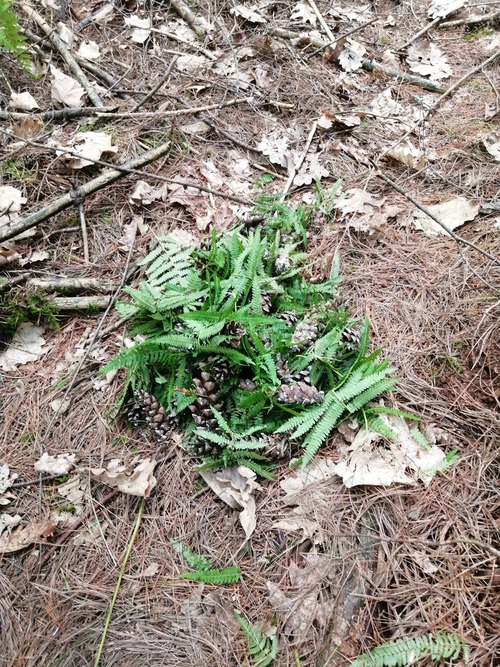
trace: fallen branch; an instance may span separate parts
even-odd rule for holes
[[[38,211],[24,218],[17,218],[0,228],[0,241],[8,240],[50,218],[56,214],[74,205],[78,205],[89,195],[113,183],[139,167],[143,167],[158,159],[167,153],[170,147],[170,141],[167,142],[116,168],[109,164],[112,169],[83,185],[71,190],[61,197]]]
[[[314,0],[308,0],[308,2],[319,21],[325,32],[327,36],[331,42],[335,41],[335,37],[332,32],[318,8]]]
[[[149,101],[168,80],[177,61],[177,57],[175,55],[171,60],[164,74],[153,88],[138,102],[134,106],[131,111],[133,113],[137,112],[140,108],[142,106]]]
[[[51,297],[47,299],[47,303],[59,311],[88,311],[86,310],[97,311],[104,310],[109,306],[111,298],[110,296],[98,297],[100,296],[80,296],[76,297]]]
[[[467,18],[450,21],[443,23],[438,27],[442,28],[449,28],[458,26],[463,25],[475,25],[485,23],[496,20],[500,18],[500,12],[494,12],[489,14],[480,16],[481,15],[474,15]]]
[[[112,293],[117,288],[117,284],[111,281],[91,278],[58,278],[48,279],[32,278],[27,281],[27,285],[41,289],[59,292],[71,292],[92,291],[104,294]]]
[[[205,36],[205,30],[200,26],[200,22],[198,21],[193,13],[185,3],[181,0],[170,0],[170,4],[177,12],[181,17],[192,29],[196,34],[199,39],[203,39]]]
[[[105,107],[102,101],[67,47],[54,30],[33,8],[26,4],[22,3],[19,6],[28,17],[34,20],[39,27],[47,36],[55,48],[64,60],[77,80],[87,93],[93,105],[98,108]]]
[[[429,91],[444,94],[445,89],[428,80],[405,73],[398,70],[394,70],[386,67],[372,60],[363,60],[362,65],[363,69],[370,72],[377,71],[399,80],[422,88]]]

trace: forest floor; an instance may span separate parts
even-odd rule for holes
[[[0,323],[4,352],[0,358],[0,403],[4,426],[0,436],[0,625],[2,632],[1,666],[94,666],[103,640],[102,666],[156,665],[225,666],[253,664],[235,610],[279,645],[274,665],[317,666],[349,665],[356,656],[388,641],[454,632],[469,649],[473,667],[500,666],[500,323],[500,133],[496,133],[500,103],[499,3],[377,2],[195,1],[184,3],[74,1],[64,8],[48,0],[31,9],[23,4],[16,9],[37,78],[30,77],[8,53],[1,53],[0,98],[0,261]],[[342,295],[353,316],[370,319],[372,345],[394,364],[399,379],[394,405],[419,415],[444,452],[458,449],[458,461],[427,484],[346,487],[336,475],[307,486],[291,500],[281,483],[296,474],[283,462],[256,493],[256,529],[248,542],[233,510],[202,483],[191,461],[178,446],[157,455],[155,442],[112,414],[123,387],[123,373],[103,378],[98,370],[127,343],[127,328],[111,305],[120,285],[140,282],[140,262],[157,236],[182,231],[201,239],[213,229],[226,230],[249,215],[258,195],[287,193],[289,207],[305,204],[313,212],[307,240],[312,274],[321,279],[336,253],[341,257]],[[43,455],[75,454],[87,468],[102,468],[117,458],[129,467],[156,455],[155,485],[146,501],[105,636],[104,626],[142,500],[83,476],[54,471],[40,478],[33,465]],[[213,567],[240,566],[242,581],[220,587],[175,578],[187,568],[170,539],[210,559]],[[151,160],[82,198],[78,187],[154,149],[159,151]],[[44,33],[40,16],[62,37],[88,82],[83,89],[57,47]],[[23,317],[29,357],[5,357],[5,348]],[[73,200],[28,224],[30,217],[72,191]],[[414,206],[427,207],[454,232],[449,235]],[[335,459],[342,429],[320,454]],[[462,651],[452,664],[466,664]],[[395,69],[415,79],[395,78]]]

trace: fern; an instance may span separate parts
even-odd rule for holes
[[[351,667],[402,667],[412,664],[419,660],[427,658],[437,662],[447,659],[455,660],[462,659],[466,665],[470,659],[470,654],[468,646],[462,642],[457,634],[442,632],[435,634],[430,633],[422,637],[411,639],[400,639],[388,642],[365,653],[351,662]]]
[[[235,612],[236,617],[242,630],[249,649],[250,657],[252,664],[261,667],[265,667],[269,665],[276,659],[278,652],[278,638],[276,634],[271,639],[254,626],[243,616],[239,613]]]
[[[30,64],[28,55],[24,50],[26,47],[26,38],[21,32],[17,17],[11,8],[11,3],[5,0],[0,0],[0,47],[12,53],[19,61],[25,69],[28,69]]]
[[[207,571],[210,567],[210,560],[200,555],[193,552],[186,546],[172,538],[170,538],[170,542],[175,551],[183,556],[189,566],[199,571]]]
[[[177,578],[201,582],[208,584],[213,584],[218,585],[234,583],[240,581],[241,575],[241,569],[236,566],[231,566],[221,570],[215,569],[210,569],[198,570],[194,572],[188,572],[177,575]]]

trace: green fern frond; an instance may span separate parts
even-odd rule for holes
[[[174,550],[181,555],[189,566],[199,571],[208,571],[211,565],[210,560],[202,556],[191,551],[187,546],[172,538],[170,538],[170,542]]]
[[[393,390],[397,381],[395,378],[384,378],[374,382],[373,384],[364,391],[357,395],[345,408],[351,413],[361,410],[366,404],[382,394]],[[378,375],[382,375],[386,373],[385,370],[379,374],[375,374],[370,377],[374,378]]]
[[[216,569],[206,570],[198,570],[194,572],[188,572],[179,574],[177,578],[201,582],[208,584],[213,584],[218,585],[235,583],[241,580],[241,569],[236,566],[231,566],[220,570]]]
[[[27,43],[25,35],[21,31],[16,14],[12,11],[11,3],[4,0],[0,0],[0,47],[12,53],[19,61],[25,69],[29,69],[29,57],[24,51]]]
[[[427,658],[437,662],[446,659],[457,660],[461,658],[466,665],[470,659],[469,647],[454,633],[442,632],[435,634],[430,633],[421,637],[410,639],[400,639],[388,642],[365,653],[354,660],[349,667],[403,667],[414,664],[418,661]]]
[[[427,440],[420,430],[416,426],[410,430],[411,437],[424,449],[429,451],[431,448]]]
[[[235,612],[236,617],[244,635],[249,651],[252,664],[259,667],[265,667],[269,665],[276,659],[278,652],[278,638],[276,633],[271,639],[254,626],[239,612]]]

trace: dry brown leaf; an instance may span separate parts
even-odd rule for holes
[[[458,197],[436,205],[431,205],[426,207],[433,215],[451,230],[452,230],[475,218],[479,211],[480,205],[470,201],[463,197]],[[415,227],[429,235],[448,234],[441,226],[421,211],[417,210],[412,213],[412,221]]]
[[[359,115],[355,114],[336,114],[335,112],[326,110],[318,120],[318,126],[325,129],[330,129],[335,124],[350,128],[360,125],[361,119]]]
[[[422,152],[417,148],[408,139],[403,143],[399,143],[388,151],[386,155],[406,165],[411,168],[419,170],[424,168],[425,164],[425,158]]]
[[[74,514],[78,516],[82,514],[84,510],[86,498],[90,498],[90,483],[88,475],[77,471],[67,482],[60,484],[57,488],[57,493],[61,496],[67,499],[68,503],[72,504],[74,508]]]
[[[258,65],[253,69],[253,73],[255,80],[256,85],[260,88],[264,90],[268,90],[272,89],[274,85],[269,71],[265,69],[259,65]]]
[[[117,488],[121,492],[130,495],[148,498],[156,484],[156,480],[153,474],[156,463],[154,459],[146,458],[141,462],[131,471],[123,467],[108,466],[108,470],[103,468],[97,469],[90,469],[90,474],[93,479],[113,488]]]
[[[310,6],[310,5],[303,2],[298,2],[294,7],[291,14],[290,19],[293,21],[299,21],[302,23],[309,23],[313,26],[316,26],[317,21],[317,17],[315,13]]]
[[[32,521],[25,526],[12,531],[13,532],[5,531],[0,535],[0,553],[14,553],[40,541],[45,540],[52,535],[57,524],[53,519],[46,519],[41,521]]]
[[[62,103],[71,108],[78,108],[83,106],[83,98],[86,93],[83,87],[74,79],[52,65],[50,65],[50,69],[52,76],[51,96],[54,101]]]
[[[142,180],[138,180],[135,184],[134,189],[129,199],[129,203],[136,205],[149,205],[155,201],[160,199],[164,200],[168,194],[168,188],[167,184],[158,187],[154,187]]]
[[[256,482],[256,474],[248,468],[244,466],[232,466],[216,472],[208,470],[201,470],[200,474],[207,484],[217,495],[224,502],[232,508],[240,510],[240,522],[248,539],[254,531],[256,526],[255,505],[255,501],[252,495],[255,489],[259,489],[263,488]]]
[[[258,9],[256,5],[252,5],[251,7],[246,7],[240,4],[235,6],[234,8],[230,9],[230,13],[234,16],[239,16],[245,20],[254,23],[266,23],[266,19],[262,16],[256,11]]]
[[[39,359],[39,357],[46,353],[47,349],[44,349],[46,342],[42,335],[45,330],[41,327],[36,326],[29,322],[25,322],[19,326],[8,348],[0,354],[0,368],[6,371],[12,371],[16,369],[18,365],[25,364]]]
[[[446,57],[434,43],[428,45],[424,43],[418,43],[411,46],[408,51],[407,62],[411,71],[415,72],[423,76],[428,76],[431,80],[436,81],[450,77],[452,73],[452,69],[446,61]]]
[[[288,156],[287,152],[288,146],[288,138],[282,135],[279,131],[276,130],[268,135],[263,136],[257,147],[264,155],[268,156],[270,163],[277,164],[286,167],[288,163]]]
[[[57,152],[66,162],[68,166],[73,169],[80,169],[94,164],[94,160],[99,160],[103,154],[116,153],[118,149],[112,145],[112,136],[104,132],[89,131],[87,132],[77,132],[70,140],[66,146],[60,146]],[[63,153],[65,149],[70,149],[73,155]]]
[[[34,467],[37,472],[45,473],[56,476],[61,476],[67,474],[74,466],[77,459],[76,454],[61,454],[54,456],[49,455],[47,452],[44,452],[39,460],[35,462]]]
[[[30,111],[34,109],[40,108],[38,104],[34,98],[29,92],[26,91],[22,93],[16,93],[12,92],[11,97],[9,102],[9,106],[20,111]]]
[[[148,39],[151,33],[152,23],[150,17],[141,18],[137,15],[132,15],[125,18],[125,24],[131,28],[130,35],[130,40],[138,44],[144,44]]]
[[[322,600],[318,589],[293,597],[286,596],[284,592],[273,582],[266,582],[269,592],[268,599],[272,607],[283,614],[284,620],[283,630],[284,634],[289,635],[293,634],[295,641],[304,641],[309,630],[313,623],[321,628],[326,625],[335,605],[335,600],[325,601]]]
[[[42,120],[33,116],[28,116],[24,118],[17,124],[13,126],[12,131],[15,136],[21,139],[31,139],[37,136],[43,129],[44,125]]]
[[[314,181],[319,180],[324,177],[328,177],[331,173],[319,163],[319,157],[313,153],[312,154],[308,154],[301,167],[298,173],[293,180],[293,184],[297,186],[308,185]]]
[[[17,252],[15,244],[11,242],[6,241],[0,243],[0,266],[7,264],[20,259],[21,255]]]

